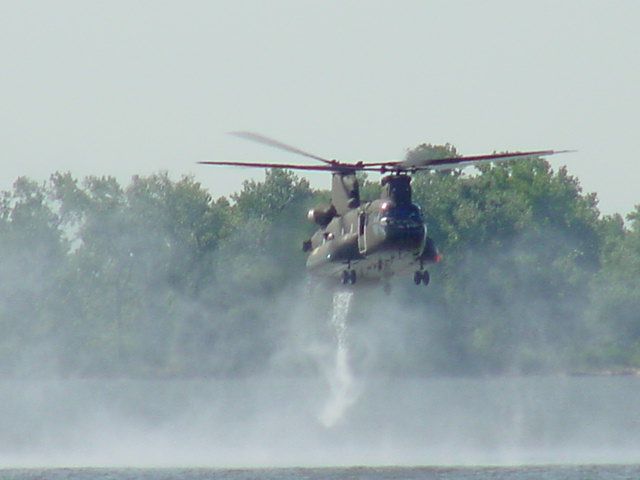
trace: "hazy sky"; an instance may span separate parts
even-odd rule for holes
[[[322,155],[347,161],[400,159],[406,149],[423,142],[452,143],[464,154],[543,148],[575,149],[579,152],[551,159],[554,166],[566,164],[587,190],[599,193],[602,211],[627,213],[640,199],[640,162],[635,160],[640,148],[637,117],[640,110],[640,1],[333,1],[41,1],[0,0],[0,138],[3,172],[0,188],[7,189],[19,174],[43,180],[56,170],[69,170],[77,176],[110,174],[125,182],[132,175],[167,170],[175,177],[190,172],[217,196],[239,190],[243,178],[261,178],[264,173],[194,165],[197,160],[240,160],[293,161],[298,157],[224,135],[231,130],[256,130]],[[314,186],[329,186],[327,174],[310,175]]]

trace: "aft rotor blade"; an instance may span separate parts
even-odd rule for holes
[[[271,168],[297,170],[318,171],[332,171],[359,170],[361,169],[357,167],[352,167],[343,164],[337,165],[309,165],[291,164],[269,163],[239,162],[217,161],[201,161],[197,164],[220,166],[235,166],[253,168]]]
[[[420,162],[389,162],[383,166],[390,170],[438,170],[455,168],[459,168],[486,163],[530,159],[557,154],[572,152],[569,150],[560,151],[548,150],[506,153],[483,155],[452,157],[437,159],[431,159]]]
[[[316,155],[302,150],[296,147],[288,145],[279,141],[254,132],[242,131],[236,131],[232,132],[228,132],[232,135],[279,149],[311,158],[331,165],[333,161]]]

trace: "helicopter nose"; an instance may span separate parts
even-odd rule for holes
[[[411,249],[420,247],[425,237],[426,231],[425,225],[423,223],[413,222],[388,222],[385,227],[386,241],[398,247]]]

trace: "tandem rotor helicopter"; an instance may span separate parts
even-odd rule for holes
[[[197,163],[208,165],[332,172],[331,204],[327,207],[316,207],[309,211],[308,218],[320,227],[303,245],[303,251],[308,252],[307,267],[310,272],[319,276],[335,278],[345,284],[385,281],[385,289],[389,288],[388,280],[393,276],[413,270],[413,280],[416,285],[429,285],[430,277],[426,265],[439,262],[441,257],[433,241],[427,234],[427,229],[420,207],[412,202],[411,174],[420,171],[431,171],[460,168],[484,163],[537,158],[565,152],[548,150],[457,157],[423,160],[410,160],[367,163],[363,162],[347,163],[326,159],[257,133],[242,131],[230,134],[246,139],[310,158],[322,163],[317,165],[215,161],[202,161]],[[356,172],[378,172],[384,175],[381,180],[382,189],[381,198],[361,203]]]

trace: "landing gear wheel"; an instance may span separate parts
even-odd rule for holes
[[[428,272],[429,271],[424,270],[422,271],[416,271],[414,274],[414,283],[417,285],[423,284],[426,286],[429,284],[430,280],[430,276]]]
[[[357,275],[355,270],[347,269],[342,272],[341,281],[341,283],[345,285],[348,284],[354,285],[356,283],[357,279]]]

